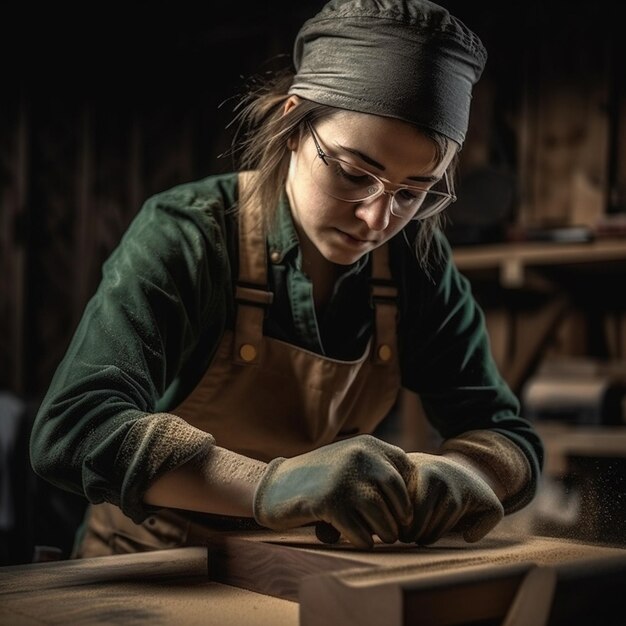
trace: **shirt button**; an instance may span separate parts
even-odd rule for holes
[[[281,258],[281,253],[276,250],[272,250],[270,254],[270,258],[273,263],[277,263],[280,262]]]
[[[240,356],[243,361],[248,362],[254,361],[257,355],[257,350],[253,345],[249,344],[244,344],[240,346],[239,353]]]
[[[378,348],[378,356],[381,361],[386,362],[390,360],[392,356],[392,351],[389,345],[385,344],[381,344]]]

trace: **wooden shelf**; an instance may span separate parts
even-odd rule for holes
[[[554,475],[561,475],[567,472],[569,457],[610,458],[626,458],[626,426],[574,426],[560,423],[545,422],[536,424],[537,430],[546,446],[546,473]]]
[[[453,252],[456,265],[462,271],[495,269],[499,271],[500,282],[504,287],[519,288],[525,283],[525,268],[534,267],[575,264],[586,264],[619,261],[626,261],[626,239],[603,239],[586,243],[520,242],[493,244],[478,246],[457,246]]]
[[[626,238],[609,237],[583,243],[531,241],[453,247],[454,260],[459,270],[471,280],[479,301],[483,295],[488,328],[497,362],[505,378],[516,393],[520,393],[525,382],[540,362],[546,348],[558,340],[558,334],[566,322],[578,323],[580,342],[570,344],[571,354],[578,354],[577,350],[591,350],[591,344],[583,346],[582,341],[590,341],[592,331],[597,338],[607,332],[604,318],[600,318],[601,307],[606,297],[607,311],[616,311],[625,305],[622,290],[616,287],[626,274]],[[623,321],[612,321],[612,328],[618,328],[609,340],[620,341],[622,326],[626,332],[626,314]],[[602,274],[611,274],[610,289],[603,290]],[[622,343],[615,343],[610,354],[619,355],[623,353]],[[576,313],[581,314],[577,321],[572,315]]]

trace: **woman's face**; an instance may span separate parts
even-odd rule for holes
[[[291,158],[286,187],[295,224],[304,254],[315,250],[328,261],[341,265],[352,264],[365,254],[386,242],[399,232],[410,219],[393,216],[390,211],[391,196],[385,193],[375,199],[356,203],[335,199],[326,193],[312,177],[312,167],[319,158],[313,138],[309,132],[290,140]],[[416,179],[433,176],[440,178],[454,156],[456,148],[450,148],[442,162],[436,165],[436,145],[415,127],[402,121],[374,115],[345,111],[339,111],[312,124],[324,152],[364,169],[394,184],[419,185]],[[285,111],[298,104],[296,97],[286,103]],[[389,185],[389,192],[396,188]]]

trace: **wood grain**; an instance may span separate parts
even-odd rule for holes
[[[330,572],[353,568],[367,568],[376,566],[361,559],[357,553],[353,556],[346,552],[335,554],[301,548],[312,544],[313,538],[306,533],[304,542],[297,542],[303,535],[281,538],[287,543],[281,543],[280,538],[266,535],[252,537],[233,535],[214,536],[209,545],[209,559],[208,564],[209,576],[212,580],[288,600],[298,601],[300,582],[307,576],[321,572]],[[261,541],[262,536],[270,541]]]
[[[581,614],[594,619],[600,612],[608,616],[620,597],[619,588],[626,588],[626,549],[545,537],[518,537],[495,534],[475,544],[467,544],[459,538],[448,538],[428,547],[399,544],[389,546],[377,543],[372,551],[358,550],[346,543],[329,546],[317,542],[312,530],[305,529],[281,535],[257,533],[245,535],[238,533],[220,535],[209,547],[209,573],[214,580],[282,598],[300,601],[300,626],[325,626],[336,623],[345,626],[371,626],[448,625],[475,623],[496,624],[505,619],[528,575],[539,565],[553,572],[558,581],[553,601],[543,598],[551,614],[551,625],[572,625]],[[515,612],[524,617],[518,601]],[[514,614],[509,623],[516,624]]]
[[[43,563],[34,566],[30,564],[0,568],[0,596],[30,589],[40,590],[83,586],[95,583],[121,582],[136,580],[150,580],[199,577],[207,579],[207,549],[200,547],[194,547],[106,557]]]
[[[345,542],[329,546],[318,542],[312,528],[281,534],[268,532],[222,533],[211,539],[207,547],[185,548],[116,556],[0,568],[0,623],[15,626],[37,624],[174,624],[250,624],[318,626],[386,626],[479,624],[483,626],[499,624],[508,619],[509,626],[522,626],[522,619],[549,612],[549,626],[568,626],[581,623],[615,624],[610,617],[619,610],[626,583],[626,548],[586,544],[547,537],[521,537],[494,533],[474,545],[452,536],[427,547],[377,543],[371,551],[359,550]],[[534,571],[539,567],[554,574],[554,597],[548,589],[542,597],[542,607],[528,607],[528,588],[543,578]]]
[[[298,607],[295,603],[249,592],[231,585],[223,585],[209,580],[207,576],[207,548],[198,547],[156,551],[147,553],[6,567],[0,568],[0,624],[8,626],[117,624],[125,626],[131,625],[238,626],[245,624],[268,626],[296,626],[298,622]]]

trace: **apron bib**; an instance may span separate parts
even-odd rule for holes
[[[355,361],[342,361],[325,357],[279,340],[263,335],[263,322],[273,295],[268,289],[266,241],[259,208],[253,201],[242,205],[239,217],[239,273],[235,296],[237,306],[235,328],[225,332],[210,365],[192,393],[171,412],[214,436],[217,445],[265,462],[279,456],[291,457],[356,434],[371,433],[393,408],[400,388],[400,376],[396,337],[397,291],[390,277],[387,244],[372,252],[371,298],[374,309],[374,332],[363,355]],[[201,515],[204,523],[199,525],[181,514],[164,509],[137,526],[116,506],[106,503],[89,507],[84,537],[76,555],[82,557],[174,547],[200,542],[204,525],[209,533],[224,526],[224,519],[233,519],[231,528],[254,527],[254,521]],[[239,174],[240,199],[243,194],[248,174]]]

